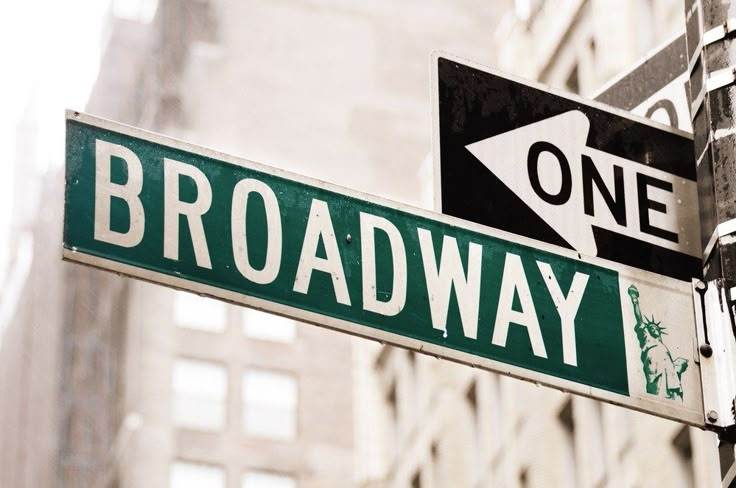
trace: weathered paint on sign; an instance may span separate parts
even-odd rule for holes
[[[574,253],[451,218],[348,190],[81,114],[68,113],[64,258],[246,305],[635,408],[696,425],[703,424],[701,384],[694,353],[693,305],[688,284],[621,266],[614,269],[594,258],[581,258]]]
[[[442,213],[556,245],[688,282],[702,275],[698,209],[692,134],[589,100],[529,81],[442,52],[432,56],[435,178],[437,207]]]

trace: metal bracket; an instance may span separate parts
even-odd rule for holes
[[[736,66],[731,66],[726,68],[714,71],[708,74],[706,85],[706,91],[711,92],[734,83],[736,80]]]
[[[721,432],[725,435],[733,431],[736,424],[736,415],[734,411],[734,402],[736,398],[736,338],[733,331],[733,315],[732,302],[721,280],[715,280],[707,283],[697,281],[693,283],[693,295],[695,302],[696,319],[700,361],[700,370],[703,389],[703,402],[706,424],[710,429]]]
[[[704,51],[707,46],[724,39],[736,30],[736,18],[730,18],[723,24],[713,28],[699,36],[698,44],[693,52],[699,53],[688,61],[688,73],[691,78],[698,62],[702,64],[704,81],[701,89],[698,94],[693,94],[693,99],[691,105],[691,114],[697,114],[703,103],[706,94],[734,83],[736,82],[736,65],[709,73],[706,72],[704,61]],[[694,10],[687,14],[689,15],[693,14]]]
[[[707,263],[716,244],[729,244],[736,241],[736,219],[732,219],[717,225],[703,251],[703,257],[702,261],[704,265]]]
[[[732,127],[728,128],[719,128],[712,132],[710,137],[711,141],[716,141],[722,138],[732,136],[736,134],[736,127]]]
[[[709,30],[703,34],[702,38],[704,46],[707,46],[724,38],[736,30],[736,18],[729,18],[725,23],[715,27]]]
[[[705,80],[699,93],[693,95],[693,100],[691,104],[691,114],[697,114],[701,107],[705,99],[705,94],[736,83],[736,66],[731,66],[726,68],[704,74]],[[702,56],[702,52],[697,58],[693,58],[697,61]]]

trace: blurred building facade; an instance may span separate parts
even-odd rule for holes
[[[18,241],[9,267],[20,275],[18,289],[6,288],[0,296],[0,318],[7,322],[0,345],[0,389],[10,400],[0,404],[0,486],[227,487],[524,487],[714,486],[718,481],[715,438],[690,428],[462,366],[94,270],[60,262],[62,176],[58,171],[47,174],[41,186],[42,204],[17,224],[33,247]],[[472,0],[350,3],[337,1],[145,0],[113,3],[109,25],[99,42],[106,50],[86,110],[91,113],[408,203],[430,203],[428,53],[438,47],[524,76],[588,95],[682,25],[682,2],[613,0],[517,1],[515,12],[510,1],[477,3]],[[43,143],[34,129],[32,106],[18,141],[19,153]],[[30,175],[18,172],[19,185]]]
[[[0,388],[10,400],[0,404],[0,486],[138,486],[278,488],[347,486],[355,483],[356,403],[354,338],[59,261],[63,195],[62,144],[49,151],[56,164],[40,176],[19,168],[14,204],[23,214],[12,230],[24,231],[8,267],[19,275],[15,289],[4,289],[0,301],[4,314],[0,351]],[[396,9],[393,1],[349,5],[328,0],[282,2],[225,0],[112,0],[99,37],[82,41],[100,44],[99,75],[84,104],[90,113],[401,200],[417,202],[421,184],[415,172],[428,147],[429,122],[427,58],[434,46],[453,46],[489,59],[493,22],[509,2],[477,7],[473,1],[411,3]],[[32,157],[32,149],[46,145],[32,102],[18,128],[18,166]],[[55,139],[64,133],[56,121]],[[32,196],[38,205],[26,205]]]
[[[11,257],[9,268],[22,274],[15,296],[3,292],[4,327],[0,347],[0,388],[9,400],[0,405],[0,486],[223,487],[263,488],[340,487],[352,481],[353,412],[350,338],[323,330],[188,294],[61,262],[59,250],[63,209],[63,171],[56,165],[31,194],[40,195],[39,212],[27,205],[22,183],[36,176],[23,169],[17,177],[21,186],[15,205],[28,213],[13,224],[25,237]],[[214,16],[228,13],[215,10],[215,2],[195,0],[112,2],[104,33],[99,75],[87,99],[87,112],[159,132],[178,133],[185,124],[180,82],[194,46],[212,44],[218,34]],[[18,154],[27,161],[33,148],[43,145],[32,104],[18,127]],[[243,104],[234,92],[229,104]],[[206,141],[207,128],[197,134]]]
[[[388,347],[365,357],[364,367],[374,372],[366,382],[376,393],[371,398],[378,413],[375,420],[383,427],[372,431],[370,445],[383,446],[363,454],[374,461],[363,486],[426,488],[452,486],[475,487],[643,487],[654,486],[707,487],[720,485],[716,435],[603,403]],[[684,30],[684,8],[681,1],[649,0],[516,0],[513,11],[502,20],[497,31],[497,68],[584,96],[593,97],[609,79],[615,78],[655,46],[673,39]]]

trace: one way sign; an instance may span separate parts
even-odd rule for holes
[[[613,261],[684,280],[700,276],[700,249],[697,196],[691,134],[607,106],[526,81],[438,52],[432,58],[433,71],[434,147],[438,207],[443,213]]]

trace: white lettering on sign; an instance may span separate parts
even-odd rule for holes
[[[197,265],[204,268],[212,269],[211,262],[202,220],[202,216],[209,210],[212,200],[212,192],[210,184],[203,172],[195,166],[170,159],[164,158],[164,257],[178,261],[179,257],[179,215],[186,215]],[[180,201],[180,176],[185,176],[191,179],[195,184],[197,196],[194,202]]]
[[[362,274],[363,306],[365,310],[388,316],[394,316],[400,313],[406,303],[407,283],[407,263],[404,242],[397,228],[387,219],[362,212],[360,212],[360,223]],[[378,300],[376,265],[375,230],[380,230],[386,234],[389,239],[392,260],[393,282],[389,300],[385,301]]]
[[[95,200],[94,223],[94,236],[96,240],[128,248],[138,245],[143,238],[145,223],[144,209],[138,196],[142,189],[143,182],[142,167],[139,159],[129,148],[101,140],[96,140],[95,155]],[[129,229],[125,232],[111,230],[111,201],[113,197],[121,199],[127,204],[129,215]],[[112,183],[112,157],[120,159],[125,163],[127,170],[127,181],[123,184]]]
[[[237,269],[246,279],[259,284],[269,284],[277,278],[280,269],[282,253],[282,228],[280,211],[278,201],[275,194],[271,188],[261,181],[253,179],[244,179],[237,183],[233,191],[231,218],[232,240],[233,255]],[[257,270],[251,265],[248,250],[248,244],[246,223],[247,207],[249,198],[252,193],[258,194],[262,199],[264,204],[267,229],[267,240],[266,257],[263,269]]]
[[[468,145],[467,149],[577,251],[594,256],[598,253],[592,226],[599,227],[662,247],[694,256],[700,256],[700,240],[693,232],[698,227],[697,187],[695,182],[586,146],[590,123],[583,112],[574,110]]]
[[[480,289],[482,246],[474,243],[469,243],[467,277],[461,260],[456,239],[449,236],[444,236],[438,271],[431,232],[425,229],[417,228],[428,294],[432,323],[433,327],[446,333],[446,327],[451,287],[455,289],[464,335],[469,338],[477,339]]]
[[[464,264],[456,237],[443,235],[440,256],[436,255],[433,234],[428,229],[416,228],[432,328],[443,332],[446,338],[450,301],[454,290],[463,337],[477,340],[482,277],[483,246],[469,241]],[[233,257],[237,270],[246,279],[261,286],[273,283],[279,276],[284,251],[281,211],[277,195],[270,186],[261,180],[246,177],[233,187],[230,214]],[[144,226],[144,211],[140,197],[143,175],[139,158],[127,148],[97,140],[95,179],[95,239],[124,247],[132,247],[141,242]],[[362,300],[362,310],[386,316],[397,316],[405,308],[409,281],[406,244],[397,226],[385,217],[359,211]],[[199,267],[212,268],[202,217],[209,211],[213,197],[210,182],[200,169],[179,161],[164,158],[163,229],[164,257],[179,260],[179,218],[185,216],[190,229],[195,260]],[[314,271],[329,274],[337,303],[352,306],[346,277],[328,202],[312,198],[292,290],[307,295]],[[526,271],[519,254],[505,253],[499,296],[486,298],[497,301],[491,344],[506,348],[510,326],[525,328],[533,356],[549,358]],[[575,322],[589,279],[588,275],[576,271],[566,294],[549,263],[536,261],[537,267],[558,313],[562,340],[562,360],[566,365],[577,366],[577,355]],[[112,197],[126,201],[131,217],[130,229],[124,233],[110,230]],[[249,230],[247,223],[248,205],[254,195],[262,200],[265,226]],[[249,235],[258,235],[258,242],[264,242],[265,231],[265,261],[261,270],[253,267],[249,255]],[[649,208],[656,210],[663,196],[656,192],[662,185],[643,177],[640,184],[645,186],[641,192],[649,202]],[[124,184],[111,183],[111,160],[119,157],[128,167],[128,181]],[[181,201],[179,188],[181,177],[191,178],[197,191],[193,202]],[[567,195],[568,187],[562,180],[543,189],[550,200]],[[380,274],[390,265],[393,278],[390,289],[379,290]],[[387,237],[389,249],[376,247],[376,237],[379,232]],[[387,250],[392,258],[378,269],[378,257],[388,257]],[[320,240],[324,248],[324,257],[317,256]],[[513,302],[517,296],[519,305],[516,309]]]
[[[563,359],[565,363],[573,366],[577,366],[577,354],[575,330],[575,319],[586,287],[590,276],[576,272],[569,290],[567,296],[563,293],[550,265],[543,262],[537,262],[537,265],[557,309],[560,318],[562,335]]]
[[[317,270],[328,273],[331,277],[336,298],[338,303],[350,306],[351,304],[343,267],[327,202],[313,198],[311,206],[294,284],[293,290],[307,295],[313,271]],[[317,257],[317,250],[320,239],[323,243],[327,258]]]
[[[525,327],[528,334],[534,355],[540,357],[547,358],[547,354],[532,296],[520,256],[510,253],[506,254],[497,312],[492,339],[493,344],[502,347],[506,346],[509,324],[513,323]],[[512,308],[515,294],[519,297],[521,311],[517,311]]]

